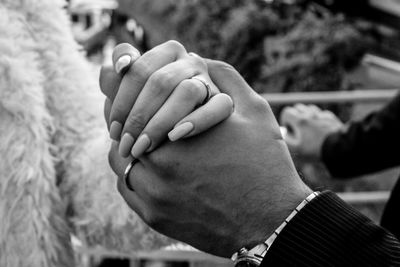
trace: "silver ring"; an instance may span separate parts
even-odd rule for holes
[[[129,163],[124,172],[124,176],[123,177],[125,184],[129,190],[134,191],[134,190],[129,181],[129,175],[132,169],[137,162],[139,162],[139,160],[135,158],[133,158],[133,160]]]
[[[210,84],[209,84],[203,79],[199,77],[195,76],[190,79],[194,79],[200,81],[206,88],[206,96],[202,103],[200,104],[203,105],[208,102],[211,98],[212,97],[211,92],[211,88]]]

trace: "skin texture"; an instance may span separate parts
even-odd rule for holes
[[[311,159],[319,159],[321,155],[322,146],[325,139],[331,133],[341,130],[344,126],[342,122],[330,111],[325,110],[323,111],[314,105],[308,105],[298,104],[293,107],[287,107],[281,112],[280,123],[288,128],[288,132],[285,137],[285,141],[292,152]]]
[[[251,247],[265,240],[289,214],[311,191],[300,179],[295,169],[286,145],[281,136],[278,125],[267,102],[255,93],[231,66],[221,62],[206,60],[208,71],[212,80],[220,91],[229,95],[235,104],[235,110],[229,118],[202,134],[176,142],[167,142],[148,154],[143,155],[132,169],[129,176],[129,181],[135,191],[128,190],[122,178],[118,179],[118,189],[130,207],[140,215],[144,221],[156,230],[171,237],[187,243],[199,249],[218,256],[229,257],[243,246]],[[115,142],[110,151],[109,158],[111,166],[120,178],[130,160],[120,156]]]
[[[103,92],[107,97],[105,111],[111,138],[119,142],[119,154],[127,158],[131,151],[135,157],[140,157],[142,153],[152,151],[166,139],[169,132],[175,127],[185,122],[193,123],[193,129],[182,138],[192,136],[208,129],[228,117],[232,111],[233,103],[229,96],[220,93],[209,77],[206,63],[199,56],[189,55],[181,44],[175,41],[169,41],[154,48],[141,56],[135,48],[128,44],[122,44],[116,47],[113,54],[114,68],[103,66],[100,77],[100,85]],[[201,81],[190,78],[196,76],[210,85],[211,93],[214,99],[197,109],[207,96],[207,89]],[[125,60],[127,55],[131,57],[130,66],[121,69],[121,62],[130,62]]]

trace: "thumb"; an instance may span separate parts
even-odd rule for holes
[[[205,59],[208,69],[209,75],[211,79],[221,92],[226,94],[230,96],[235,104],[236,107],[240,107],[249,103],[253,98],[256,94],[239,73],[230,65],[224,62],[209,59]]]

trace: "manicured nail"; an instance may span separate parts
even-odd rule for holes
[[[131,152],[131,153],[134,158],[138,158],[139,157],[150,147],[151,143],[151,141],[147,134],[143,134],[138,138],[136,142],[133,146]]]
[[[115,69],[117,73],[121,73],[122,70],[128,66],[131,62],[131,56],[129,55],[122,55],[117,61],[115,65]]]
[[[128,157],[131,148],[134,143],[134,139],[129,133],[125,133],[122,138],[119,147],[119,154],[123,157]]]
[[[194,125],[190,122],[186,122],[179,125],[172,130],[168,133],[168,136],[171,141],[176,141],[182,138],[187,135],[194,129]]]
[[[189,56],[200,57],[199,55],[193,52],[191,52],[187,54],[191,55]]]
[[[119,141],[121,137],[122,128],[122,124],[116,121],[114,121],[111,123],[110,130],[110,137],[112,140]]]
[[[285,140],[287,138],[288,132],[287,128],[283,126],[281,126],[280,129],[281,134],[283,139]]]

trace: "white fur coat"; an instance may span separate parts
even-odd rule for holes
[[[61,0],[0,0],[0,267],[44,267],[75,266],[69,235],[74,232],[89,246],[99,244],[106,247],[126,251],[134,249],[151,248],[164,244],[165,239],[151,232],[126,205],[115,189],[116,179],[109,167],[107,160],[109,141],[102,115],[103,99],[97,86],[97,76],[80,53],[70,31],[69,23]]]

